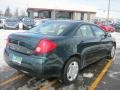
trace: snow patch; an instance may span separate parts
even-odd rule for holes
[[[108,76],[111,78],[118,80],[120,80],[120,72],[117,72],[109,71]]]
[[[118,48],[120,48],[120,33],[118,32],[115,32],[111,33],[112,37],[115,38],[116,42],[117,49]]]
[[[0,70],[3,70],[4,67],[8,66],[4,60],[3,56],[5,45],[6,47],[6,40],[9,35],[10,34],[18,32],[24,32],[24,30],[8,30],[0,29]]]
[[[95,75],[94,74],[90,72],[91,73],[85,73],[84,72],[83,77],[89,78],[91,78]]]

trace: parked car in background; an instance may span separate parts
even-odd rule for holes
[[[40,24],[41,18],[34,18],[35,26],[36,26]]]
[[[56,77],[61,80],[66,84],[68,84],[72,83],[77,79],[79,72],[79,70],[101,59],[106,57],[111,58],[113,58],[115,54],[116,43],[109,33],[107,33],[101,29],[96,25],[79,21],[67,20],[50,20],[52,21],[41,24],[36,27],[35,27],[30,30],[23,33],[16,33],[9,35],[6,46],[4,56],[6,62],[12,67],[27,74],[35,76],[39,78],[45,78],[43,79],[54,77]]]
[[[19,24],[20,20],[17,18],[8,18],[5,20],[4,29],[13,29],[18,30],[19,28]]]
[[[35,26],[36,26],[40,24],[42,24],[46,22],[48,22],[52,19],[40,19],[36,18],[35,20],[34,18]]]
[[[120,22],[116,22],[118,23],[113,24],[113,27],[117,30],[115,31],[120,32]]]
[[[107,22],[97,22],[96,24],[102,29],[107,32],[115,32],[116,31],[114,27],[110,24]]]
[[[23,29],[27,30],[32,28],[36,25],[35,24],[34,20],[28,17],[24,17],[23,19],[22,17]]]

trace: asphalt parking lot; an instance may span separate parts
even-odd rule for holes
[[[104,69],[104,68],[107,64],[109,61],[110,60],[103,59],[91,65],[80,71],[79,77],[78,78],[76,82],[70,85],[66,86],[61,83],[58,81],[51,85],[50,86],[47,90],[88,90],[98,77]],[[119,46],[117,46],[116,55],[115,59],[114,59],[112,64],[108,70],[107,72],[102,79],[103,80],[100,80],[98,85],[96,86],[96,90],[119,90],[120,76],[119,78],[120,74],[120,70],[119,69],[120,65],[120,61],[119,57],[120,50]],[[33,90],[32,87],[34,87],[33,85],[29,86],[28,83],[28,82],[32,77],[25,76],[25,77],[21,79],[21,78],[18,80],[11,79],[11,82],[9,79],[9,83],[4,86],[1,86],[0,89],[3,90]],[[13,77],[14,79],[15,77],[16,76],[20,76],[18,75],[22,73],[18,73],[15,69],[11,68],[10,67],[6,65],[4,68],[0,68],[0,84],[6,80],[8,80],[8,79]],[[0,50],[4,50],[3,47],[4,47],[3,44],[4,43],[0,43],[1,44],[1,48],[3,49]],[[117,43],[119,43],[119,40],[117,40]],[[117,39],[119,39],[118,37],[117,35]],[[3,58],[1,58],[2,60],[3,62]],[[52,79],[52,81],[54,80],[56,79]],[[115,35],[116,34],[112,35],[115,36]],[[39,89],[42,90],[44,89]]]
[[[97,87],[97,90],[119,90],[120,86],[119,82],[120,84],[120,55],[119,57],[120,52],[120,48],[117,48],[116,53],[116,57],[109,69],[104,77],[100,83]]]

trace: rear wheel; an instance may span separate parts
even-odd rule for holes
[[[74,57],[74,58],[69,59],[65,66],[63,71],[62,80],[64,84],[70,84],[74,82],[77,78],[79,73],[79,59]]]

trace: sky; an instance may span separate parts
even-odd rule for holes
[[[108,2],[109,0],[5,0],[0,0],[0,11],[5,11],[5,8],[9,6],[13,12],[14,11],[15,11],[17,7],[19,10],[26,10],[27,7],[38,6],[42,5],[47,7],[48,5],[52,5],[56,7],[61,4],[62,7],[62,5],[65,6],[73,6],[71,5],[84,6],[93,7],[97,9],[97,10],[101,10],[103,11],[107,10],[108,6]],[[119,6],[120,0],[111,0],[109,1],[111,1],[111,6],[110,10],[116,12],[120,12],[120,4]]]

